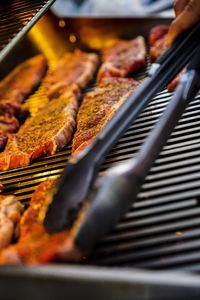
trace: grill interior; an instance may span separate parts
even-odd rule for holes
[[[0,61],[4,59],[5,57],[15,45],[18,41],[35,23],[38,19],[47,9],[55,0],[35,0],[31,1],[23,0],[10,0],[8,1],[1,1],[0,6],[0,29],[1,27],[0,34]]]
[[[98,244],[89,258],[83,259],[82,263],[86,264],[110,266],[137,267],[151,269],[182,269],[190,271],[200,271],[200,208],[199,204],[200,196],[200,94],[189,106],[162,152],[150,172],[135,203],[132,208],[114,230]],[[5,193],[14,193],[22,202],[28,202],[36,186],[47,178],[59,175],[62,171],[66,161],[70,155],[71,146],[67,146],[64,150],[53,156],[41,159],[30,166],[25,168],[0,173],[0,178],[5,186]],[[122,162],[134,156],[151,129],[162,113],[171,98],[171,94],[165,90],[158,94],[135,122],[128,130],[108,156],[102,167],[102,171],[118,162]],[[38,105],[47,101],[42,87],[27,101],[33,114]],[[137,80],[145,77],[145,71],[137,75]]]

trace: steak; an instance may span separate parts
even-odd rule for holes
[[[97,87],[95,87],[93,91],[89,92],[84,98],[79,110],[77,120],[77,129],[73,138],[72,151],[73,155],[77,154],[92,142],[98,134],[112,117],[116,111],[127,99],[136,87],[140,83],[132,79],[122,78],[104,78]]]
[[[167,38],[169,29],[169,26],[167,25],[158,25],[154,27],[151,29],[149,38],[150,48],[150,56],[151,62],[153,62],[157,60],[164,52],[167,48],[166,43]]]
[[[19,65],[4,78],[0,83],[0,103],[2,100],[6,100],[11,103],[22,103],[27,96],[38,86],[41,80],[45,73],[47,67],[47,63],[45,57],[41,54],[27,60]]]
[[[80,88],[85,88],[88,83],[94,76],[98,63],[98,58],[97,54],[93,53],[86,53],[81,51],[77,49],[74,53],[66,53],[60,60],[56,68],[49,73],[44,80],[44,84],[47,90],[47,94],[49,98],[53,98],[57,97],[64,92],[67,87],[75,82]]]
[[[35,191],[30,202],[29,208],[25,212],[21,219],[19,228],[20,233],[20,237],[17,243],[0,252],[0,264],[42,264],[54,261],[75,261],[80,260],[80,253],[73,243],[73,238],[71,238],[69,230],[64,230],[56,234],[49,235],[45,229],[43,223],[47,209],[52,200],[53,193],[55,188],[55,180],[47,180],[38,186]]]
[[[20,124],[17,118],[20,118],[23,112],[24,112],[21,104],[24,100],[39,84],[45,72],[47,65],[45,57],[42,55],[38,55],[34,57],[27,60],[18,66],[7,76],[0,82],[0,153],[4,148],[8,139],[8,134],[11,133],[17,132]]]
[[[111,47],[102,50],[102,61],[103,63],[98,73],[98,81],[105,77],[127,77],[131,73],[139,70],[145,65],[146,53],[146,48],[144,39],[142,36],[138,36],[138,37],[134,39],[129,41],[121,40],[116,41]]]
[[[149,38],[150,46],[150,58],[151,62],[153,62],[157,60],[165,51],[167,48],[166,44],[167,36],[168,36],[169,26],[167,25],[159,25],[151,29]],[[178,74],[171,83],[169,83],[167,87],[170,92],[174,90],[178,85],[180,81],[180,79],[185,70],[185,68],[184,67],[183,71]]]
[[[17,134],[10,134],[8,140],[5,150],[0,155],[0,169],[1,171],[15,168],[28,166],[33,161],[40,157],[53,154],[64,147],[70,139],[75,125],[76,114],[78,109],[79,89],[77,85],[73,85],[65,91],[65,93],[54,99],[49,103],[34,116],[29,118],[25,122],[20,128]]]
[[[9,245],[13,237],[14,236],[23,211],[23,205],[18,201],[17,200],[15,196],[11,195],[5,195],[7,196],[0,195],[0,249],[1,249]]]

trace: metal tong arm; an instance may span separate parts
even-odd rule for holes
[[[150,169],[177,123],[186,107],[196,94],[200,88],[200,45],[195,56],[183,76],[175,94],[158,122],[148,136],[135,158],[131,159],[124,163],[110,169],[106,175],[101,177],[96,183],[96,186],[90,196],[89,201],[88,209],[84,211],[84,218],[75,224],[76,228],[74,235],[75,244],[83,251],[89,251],[93,247],[95,243],[113,228],[121,218],[130,208],[133,204],[142,185]]]

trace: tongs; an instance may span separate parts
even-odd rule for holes
[[[118,164],[110,169],[103,175],[98,178],[87,200],[88,202],[78,214],[82,217],[76,219],[73,239],[82,253],[86,253],[91,250],[96,243],[109,232],[110,232],[119,221],[131,207],[134,203],[145,179],[155,161],[176,125],[185,109],[195,96],[200,89],[200,46],[199,46],[193,59],[186,71],[181,78],[180,83],[175,93],[167,107],[157,123],[151,131],[139,151],[134,158],[128,160],[124,163]]]
[[[190,60],[194,53],[199,43],[200,29],[200,24],[197,24],[192,30],[188,31],[178,39],[150,69],[147,77],[121,107],[114,116],[108,123],[92,144],[76,157],[72,157],[67,163],[63,172],[58,182],[53,196],[53,200],[48,209],[44,222],[47,231],[51,233],[60,231],[65,228],[70,228],[74,222],[81,207],[86,200],[91,199],[89,193],[100,168],[101,164],[112,147],[155,95],[167,85],[183,68]],[[136,164],[135,160],[115,169],[111,169],[106,176],[101,179],[101,183],[99,189],[95,189],[95,194],[83,226],[77,236],[77,242],[82,244],[93,243],[91,238],[89,243],[84,231],[93,231],[87,222],[95,224],[95,215],[97,218],[97,224],[103,215],[110,211],[112,218],[106,218],[104,226],[95,226],[95,235],[97,238],[99,232],[106,232],[105,228],[111,228],[117,221],[123,212],[127,210],[132,202],[134,196],[138,191],[147,169],[149,169],[149,159],[153,162],[156,156],[154,149],[150,147],[151,143],[149,138],[138,157],[138,168],[134,167],[138,174],[136,182],[132,182],[132,166]],[[149,156],[145,156],[146,152],[145,148],[148,148]],[[180,98],[181,91],[179,87],[177,92]],[[94,212],[96,205],[98,213]],[[108,212],[104,211],[106,205]],[[169,127],[172,128],[172,124],[168,124]],[[127,174],[127,168],[131,169]],[[163,144],[160,139],[159,144]],[[120,176],[116,176],[119,172]],[[123,175],[124,170],[126,175]]]

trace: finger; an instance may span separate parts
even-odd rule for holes
[[[189,0],[175,0],[174,3],[174,9],[176,17],[180,15],[185,8],[186,6],[189,2]]]
[[[184,31],[192,26],[200,20],[200,0],[191,0],[187,5],[183,11],[172,23],[170,27],[169,32],[167,43],[167,45],[170,45],[176,38],[179,35]]]

